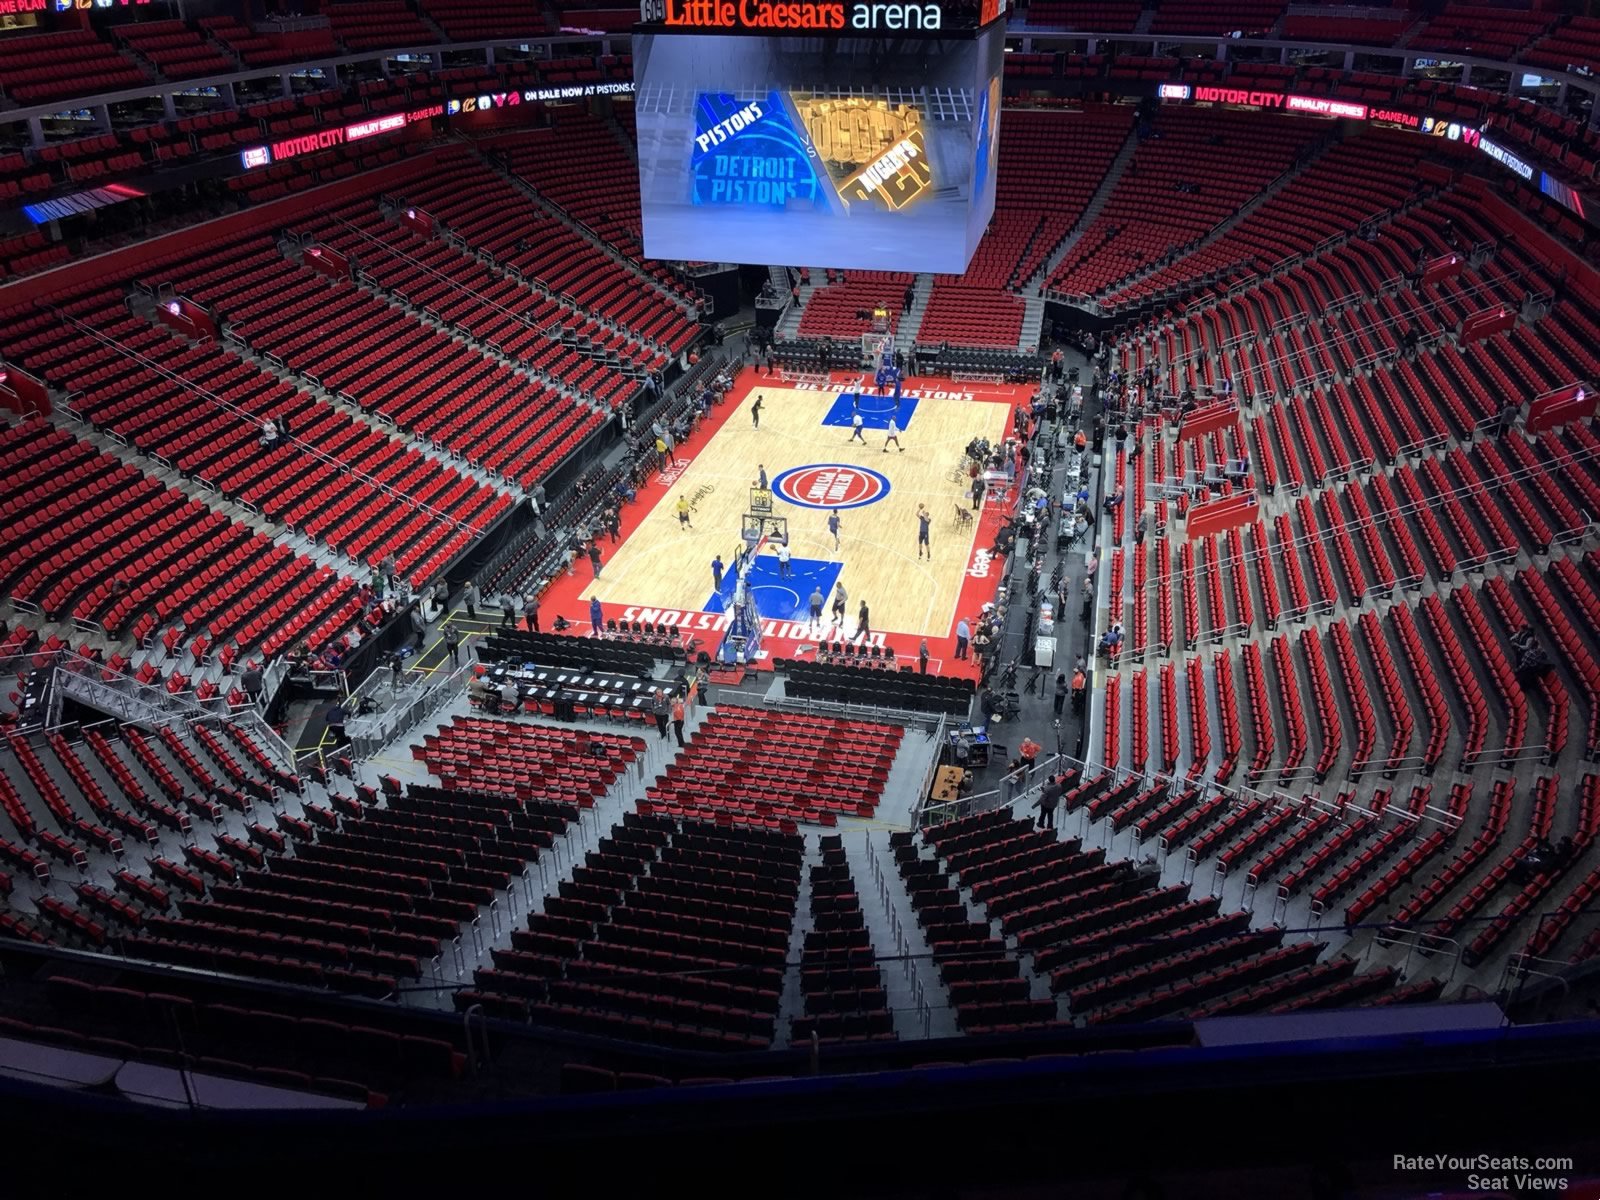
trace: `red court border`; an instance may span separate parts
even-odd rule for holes
[[[962,615],[970,619],[995,595],[1004,567],[989,562],[988,550],[1004,520],[1016,506],[1014,495],[1001,503],[984,503],[951,627],[941,636],[928,635],[930,670],[949,676],[978,677],[971,660],[955,660],[954,625]],[[602,602],[602,614],[608,619],[661,622],[678,627],[686,640],[699,639],[695,649],[715,653],[729,618],[724,614],[653,608],[640,604]],[[1028,403],[1035,390],[1032,386],[961,382],[929,377],[908,377],[903,384],[904,393],[969,396],[973,402],[1006,405],[1005,437],[1013,433],[1016,405]],[[746,367],[739,370],[729,395],[675,451],[684,466],[705,448],[752,390],[793,386],[793,382]],[[540,602],[545,629],[558,613],[571,621],[579,634],[591,632],[588,603],[579,598],[593,576],[586,560],[574,559],[569,568],[548,585]],[[639,491],[634,502],[623,507],[617,547],[623,546],[657,504],[667,499],[682,472],[682,466],[655,474]],[[817,644],[805,622],[766,621],[762,645],[765,656],[749,664],[759,670],[771,669],[773,659],[803,657],[798,648]],[[875,629],[871,641],[892,648],[900,665],[915,664],[920,635]],[[848,391],[864,378],[859,372],[833,371],[829,379],[829,390]],[[608,535],[601,538],[602,566],[614,549]]]

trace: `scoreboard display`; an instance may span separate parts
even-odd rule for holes
[[[668,0],[657,21],[640,24],[633,41],[645,254],[661,259],[961,273],[993,215],[1003,41],[1002,23],[976,24],[984,9],[972,9],[965,28],[940,5],[865,5],[863,20],[911,21],[899,8],[917,8],[917,35],[855,36],[849,31],[853,6],[686,3]],[[839,7],[844,35],[817,36],[812,21],[835,21]],[[775,9],[790,24],[768,34]]]

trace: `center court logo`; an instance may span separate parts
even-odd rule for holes
[[[891,487],[889,480],[876,471],[848,464],[815,464],[786,470],[772,481],[772,489],[779,497],[798,506],[817,509],[854,508],[877,502],[889,494]]]

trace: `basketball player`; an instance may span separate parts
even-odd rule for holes
[[[827,527],[834,539],[836,551],[840,549],[840,539],[839,535],[840,527],[840,520],[837,508],[830,511],[827,521]]]
[[[931,551],[929,539],[931,517],[925,505],[919,503],[916,514],[918,522],[918,554],[919,562],[925,554],[931,563]]]
[[[819,588],[815,586],[809,598],[810,618],[813,629],[820,629],[822,620],[822,609],[824,598]]]
[[[864,432],[864,424],[863,419],[859,411],[855,411],[852,416],[853,433],[849,441],[860,441],[865,445]]]
[[[752,408],[753,429],[759,430],[760,414],[763,406],[764,398],[759,392]]]
[[[841,580],[836,585],[835,596],[831,607],[831,611],[837,625],[842,629],[846,612],[847,594]]]
[[[690,519],[691,506],[686,497],[680,494],[676,507],[680,528],[692,530]]]
[[[899,437],[899,429],[894,418],[892,416],[889,421],[887,435],[885,444],[883,448],[883,452],[887,453],[889,443],[892,441],[900,452],[904,452],[904,447],[900,444]]]

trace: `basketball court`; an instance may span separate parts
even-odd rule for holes
[[[1032,395],[1028,387],[914,378],[906,379],[897,409],[894,395],[879,395],[855,373],[835,372],[828,380],[787,381],[745,368],[728,397],[677,452],[679,463],[658,474],[623,513],[623,535],[616,545],[604,539],[602,575],[594,579],[586,558],[552,584],[543,601],[546,622],[559,613],[586,631],[591,598],[598,598],[607,620],[661,622],[678,627],[714,655],[734,616],[735,566],[749,543],[762,539],[742,578],[761,623],[761,646],[752,663],[797,655],[838,633],[853,637],[862,600],[870,609],[870,644],[891,648],[903,660],[914,660],[923,637],[946,670],[961,670],[953,660],[955,626],[960,614],[972,615],[994,594],[999,572],[991,573],[987,550],[1015,497],[986,498],[983,511],[969,520],[968,478],[959,471],[965,446],[976,436],[999,442],[1011,427],[1014,407]],[[918,556],[918,506],[930,512],[930,559]],[[849,593],[842,627],[830,611],[839,584]],[[823,595],[823,622],[810,620],[810,598],[815,591]],[[900,428],[900,449],[885,440],[891,418]],[[791,556],[786,568],[777,554],[785,533]],[[689,525],[679,523],[679,500],[689,502]],[[720,556],[725,571],[717,588],[712,560]],[[862,415],[862,438],[853,438],[853,413]],[[827,524],[835,511],[839,520],[838,546]],[[751,416],[760,397],[759,428]],[[764,470],[769,487],[757,489]]]

